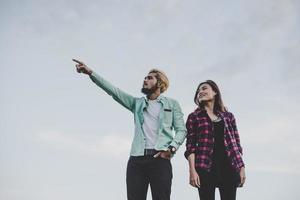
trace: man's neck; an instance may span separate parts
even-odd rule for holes
[[[160,92],[161,91],[157,90],[155,92],[148,95],[147,96],[148,99],[150,100],[154,100],[158,98],[159,95],[160,97]]]

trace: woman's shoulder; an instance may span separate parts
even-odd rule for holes
[[[229,120],[234,119],[234,114],[231,112],[227,110],[223,112],[222,111],[222,115],[227,118],[231,119]]]
[[[202,114],[204,110],[199,108],[196,108],[195,110],[190,113],[189,112],[188,118],[195,117],[196,117]]]

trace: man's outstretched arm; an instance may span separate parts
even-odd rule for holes
[[[89,76],[93,82],[114,98],[115,100],[126,108],[133,112],[135,105],[136,98],[123,91],[118,88],[114,86],[109,82],[102,77],[97,74],[86,65],[82,62],[78,60],[75,59],[71,59],[78,64],[76,64],[76,69],[78,73],[83,73],[89,75]]]

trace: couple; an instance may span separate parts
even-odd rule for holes
[[[167,76],[159,70],[152,69],[144,79],[141,92],[147,97],[136,98],[114,86],[102,77],[97,74],[82,62],[74,59],[72,60],[76,63],[76,69],[78,73],[88,74],[92,81],[110,95],[118,102],[134,114],[135,131],[126,173],[127,197],[128,200],[146,200],[148,185],[150,184],[152,196],[153,200],[170,200],[172,177],[172,168],[170,160],[187,137],[185,156],[189,162],[190,178],[190,184],[198,189],[200,200],[214,200],[215,196],[215,188],[218,187],[220,192],[221,200],[234,200],[236,197],[236,188],[242,186],[245,181],[245,173],[244,164],[241,156],[242,150],[234,116],[229,112],[224,107],[218,87],[214,82],[210,80],[200,83],[195,94],[194,101],[198,107],[195,111],[190,114],[185,126],[181,109],[176,100],[160,95],[168,89],[169,83]],[[173,129],[175,133],[173,136]]]

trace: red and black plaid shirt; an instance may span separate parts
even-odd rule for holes
[[[189,115],[186,124],[187,131],[187,135],[185,157],[187,158],[190,154],[195,153],[195,167],[198,169],[203,169],[207,171],[210,171],[212,164],[212,157],[214,144],[213,127],[212,122],[209,117],[205,109],[198,108]],[[226,153],[230,160],[231,165],[237,172],[241,170],[239,169],[245,165],[242,159],[242,148],[240,144],[239,134],[237,128],[235,119],[233,114],[229,112],[219,112],[217,115],[223,119],[224,123],[224,142]]]

